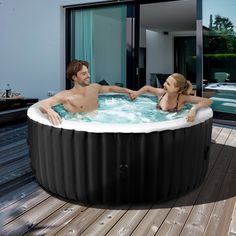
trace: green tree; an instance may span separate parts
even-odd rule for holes
[[[231,33],[235,32],[234,31],[234,27],[233,23],[228,19],[230,18],[223,17],[219,15],[215,15],[215,19],[213,23],[212,29],[214,29],[214,30],[226,33],[226,32]]]
[[[215,53],[236,53],[236,35],[234,31],[234,27],[233,23],[229,20],[229,18],[218,15],[214,15],[214,22],[212,15],[210,15],[210,19],[209,30],[210,28],[209,35],[209,50]]]

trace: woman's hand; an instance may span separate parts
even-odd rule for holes
[[[193,106],[190,110],[186,117],[187,122],[193,122],[195,120],[196,114],[197,111],[195,107]]]
[[[131,100],[135,100],[137,98],[138,94],[138,92],[136,91],[130,91],[129,94],[129,96]]]

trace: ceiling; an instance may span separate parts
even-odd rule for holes
[[[196,0],[179,0],[181,1],[163,2],[159,3],[145,4],[141,5],[140,12],[140,23],[142,28],[148,29],[156,31],[192,31],[196,30]]]

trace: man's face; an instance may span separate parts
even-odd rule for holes
[[[82,69],[81,70],[77,72],[77,74],[74,79],[74,81],[78,82],[81,86],[88,86],[90,83],[90,75],[87,67],[83,65]]]

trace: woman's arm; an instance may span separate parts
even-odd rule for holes
[[[160,88],[156,88],[148,85],[143,86],[141,89],[137,90],[139,91],[134,91],[131,93],[130,94],[130,98],[133,100],[137,98],[137,96],[138,96],[144,93],[150,93],[154,95],[159,97],[160,96],[163,94],[164,90]]]
[[[212,104],[212,100],[207,98],[199,97],[197,96],[185,95],[184,102],[186,103],[190,103],[194,104],[190,110],[186,118],[188,122],[190,122],[194,121],[196,114],[199,109],[204,107],[208,107]]]

